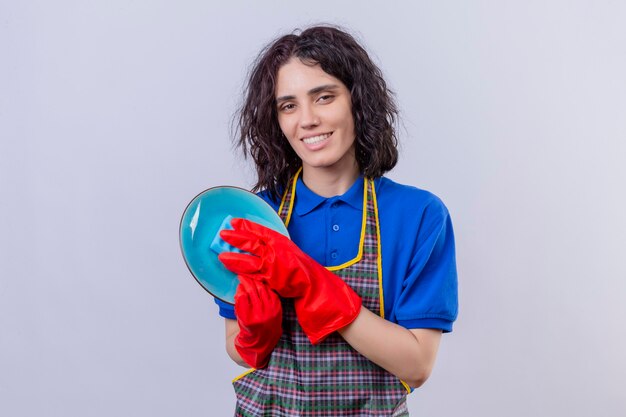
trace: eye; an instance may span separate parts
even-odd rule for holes
[[[334,97],[335,96],[328,94],[324,94],[326,95],[323,95],[318,98],[318,102],[325,103],[332,101],[332,100]]]
[[[291,111],[291,110],[295,109],[295,104],[291,103],[284,103],[286,104],[281,105],[279,109],[281,111]]]

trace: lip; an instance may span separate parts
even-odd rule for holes
[[[333,134],[332,130],[331,132],[326,132],[314,134],[306,135],[308,136],[302,136],[300,140],[307,149],[311,151],[315,151],[320,149],[326,146],[331,138]],[[326,138],[318,142],[312,143],[306,143],[304,139],[313,138],[319,136],[323,136],[328,135]]]
[[[307,136],[303,136],[299,139],[302,141],[306,139],[318,136],[328,135],[332,135],[333,132],[331,131],[329,132],[322,132],[313,134],[305,135]]]

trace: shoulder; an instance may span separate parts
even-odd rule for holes
[[[450,215],[446,206],[438,196],[431,192],[414,186],[398,183],[386,177],[380,177],[375,180],[375,188],[379,209],[382,212],[389,211],[395,214],[412,216],[414,218],[417,216],[421,217],[437,218],[442,220]]]
[[[280,204],[281,203],[280,198],[276,199],[271,197],[270,193],[266,190],[261,191],[255,194],[262,199],[271,206],[274,210],[274,211],[278,211]]]

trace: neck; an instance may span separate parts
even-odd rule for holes
[[[322,169],[303,166],[302,179],[305,184],[310,190],[319,195],[327,198],[343,194],[352,186],[359,176],[360,172],[356,163],[348,170],[344,169],[340,171],[331,169]]]

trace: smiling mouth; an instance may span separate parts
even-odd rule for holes
[[[331,133],[327,133],[315,136],[304,138],[302,140],[304,143],[308,145],[315,144],[319,143],[325,140],[329,137],[331,136],[332,132]]]

